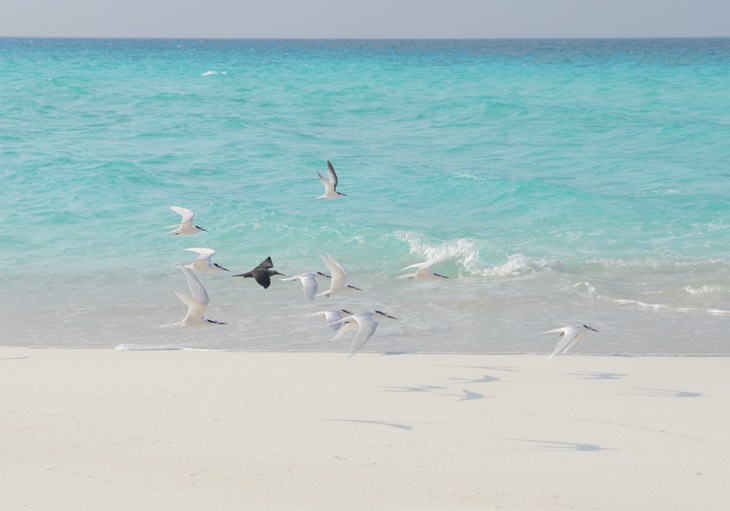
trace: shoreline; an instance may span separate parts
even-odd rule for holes
[[[342,354],[347,355],[346,351],[304,349],[298,350],[284,350],[209,348],[154,346],[143,346],[130,347],[126,345],[110,346],[89,346],[85,347],[73,346],[66,347],[52,346],[28,346],[0,345],[0,354],[5,350],[25,350],[94,351],[143,352],[210,352],[250,354],[326,354],[333,355]],[[550,352],[516,352],[422,351],[359,351],[357,356],[361,354],[373,356],[443,356],[508,357],[543,357],[547,360]],[[583,352],[572,353],[563,354],[559,357],[639,358],[730,358],[730,353],[685,353],[681,354],[649,353],[615,353],[611,354]]]
[[[610,356],[561,355],[548,362],[547,355],[397,354],[360,353],[347,361],[346,353],[205,351],[191,350],[122,351],[110,349],[0,348],[0,426],[2,433],[0,498],[7,510],[172,509],[368,510],[373,509],[621,510],[722,509],[730,494],[726,484],[730,471],[730,446],[724,426],[730,423],[730,357]]]

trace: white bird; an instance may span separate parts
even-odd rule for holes
[[[590,331],[598,332],[597,330],[587,325],[572,325],[544,332],[545,333],[560,333],[561,339],[548,359],[551,359],[557,355],[563,353],[567,353],[572,348]]]
[[[187,268],[196,272],[207,273],[221,271],[230,271],[216,263],[212,263],[211,259],[216,253],[215,249],[205,248],[188,248],[184,250],[198,253],[199,255],[195,260],[188,264],[184,265]]]
[[[405,274],[398,277],[400,279],[413,279],[423,281],[433,281],[450,277],[431,272],[431,268],[434,263],[435,262],[432,261],[428,262],[418,263],[402,268],[402,270],[417,268],[419,269],[414,273]]]
[[[398,319],[381,311],[377,311],[356,313],[329,324],[334,328],[338,323],[341,327],[333,340],[337,339],[357,326],[358,331],[350,345],[348,352],[348,359],[362,349],[377,328],[379,320],[385,317],[393,319]]]
[[[184,266],[180,266],[186,278],[190,291],[190,296],[178,292],[174,292],[182,302],[187,305],[188,309],[186,316],[183,320],[175,325],[185,327],[205,327],[214,324],[226,324],[221,322],[211,320],[204,318],[204,313],[209,301],[209,297],[205,288],[193,273],[193,272]]]
[[[167,228],[176,228],[170,233],[177,235],[193,235],[207,230],[193,224],[194,212],[187,208],[176,206],[172,206],[169,208],[182,216],[180,224],[171,225]]]
[[[337,191],[338,178],[332,165],[330,161],[327,161],[328,167],[328,179],[323,176],[318,172],[317,173],[318,176],[325,188],[325,193],[317,198],[320,199],[336,199],[346,195]]]
[[[345,284],[347,273],[345,269],[335,258],[328,254],[320,257],[328,268],[331,274],[331,278],[330,289],[316,295],[317,297],[322,296],[329,297],[334,294],[338,295],[344,293],[348,288],[362,291],[361,289],[354,286],[348,285]]]
[[[318,286],[317,276],[328,277],[324,273],[318,272],[305,272],[291,277],[280,279],[282,281],[293,281],[299,279],[302,285],[305,297],[309,300],[313,300],[316,294]]]
[[[349,311],[344,309],[338,310],[325,310],[316,312],[310,315],[323,318],[330,328],[336,331],[340,329],[341,324],[336,322],[347,316],[353,314]]]

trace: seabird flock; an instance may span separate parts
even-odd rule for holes
[[[202,327],[227,324],[205,318],[204,313],[209,301],[208,292],[194,273],[209,273],[229,270],[211,260],[217,251],[209,248],[186,248],[199,256],[192,262],[179,266],[185,276],[191,295],[175,292],[178,297],[189,309],[183,320],[172,325],[183,327]],[[330,328],[337,332],[333,340],[339,339],[350,331],[357,329],[348,351],[348,358],[361,350],[377,329],[378,321],[385,318],[398,319],[382,311],[352,312],[346,309],[317,311],[313,316],[322,317]],[[319,271],[302,273],[278,280],[285,281],[300,280],[305,298],[310,301],[317,297],[339,296],[354,290],[362,291],[362,289],[346,283],[347,272],[340,262],[328,253],[320,256],[331,275]],[[560,334],[561,340],[548,358],[567,352],[579,342],[588,332],[598,330],[586,325],[572,325],[545,332]],[[285,276],[274,269],[271,257],[267,258],[250,271],[232,276],[253,279],[266,290],[271,284],[271,277],[276,275]],[[181,222],[167,227],[175,229],[169,232],[175,235],[194,235],[207,230],[194,224],[194,212],[184,207],[170,206],[172,210],[181,216]],[[435,261],[427,261],[406,266],[401,270],[416,269],[414,273],[403,274],[397,278],[424,281],[438,281],[449,277],[430,271]],[[316,198],[330,200],[347,196],[337,190],[338,178],[333,166],[328,159],[328,179],[316,172],[325,189],[325,193]],[[317,294],[320,277],[330,279],[330,288]]]

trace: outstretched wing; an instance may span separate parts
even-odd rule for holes
[[[335,171],[333,166],[329,160],[327,160],[329,179],[331,183],[334,190],[336,190],[336,189],[338,182],[338,178]]]
[[[310,274],[300,278],[303,287],[303,291],[305,296],[309,301],[313,300],[315,296],[317,291],[318,285],[317,281],[314,275]]]
[[[418,263],[407,266],[401,269],[403,270],[415,268],[424,269],[430,268],[434,263],[432,261],[428,261],[426,262]]]
[[[262,286],[265,290],[270,286],[271,282],[267,269],[258,269],[252,272],[253,276],[258,284]]]
[[[321,257],[331,274],[332,278],[330,289],[335,289],[343,287],[347,274],[345,269],[335,258],[328,254]]]
[[[256,269],[269,269],[273,267],[273,263],[270,256],[263,261],[258,265]]]
[[[190,270],[183,266],[181,266],[181,269],[185,275],[191,294],[192,298],[206,306],[209,302],[209,297],[206,290],[202,284],[197,278]]]
[[[194,325],[202,323],[204,320],[203,315],[207,306],[194,298],[179,292],[174,292],[177,296],[188,308],[186,316],[180,324]]]
[[[323,184],[325,188],[325,195],[334,193],[334,187],[332,183],[318,172],[316,173]]]
[[[349,351],[348,358],[352,357],[355,354],[362,349],[377,328],[378,324],[372,317],[366,316],[368,317],[355,317],[355,319],[359,325],[358,331],[350,346]]]
[[[549,331],[544,333],[553,333],[560,332],[561,339],[551,354],[548,359],[554,358],[555,356],[564,352],[574,345],[577,337],[580,332],[580,328],[575,326],[570,326]]]
[[[182,216],[181,223],[185,223],[192,222],[194,216],[194,212],[189,209],[182,207],[176,206],[172,206],[169,208]]]
[[[188,248],[184,250],[198,253],[199,255],[196,260],[209,260],[216,252],[216,250],[208,248]]]

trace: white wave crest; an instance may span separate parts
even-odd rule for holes
[[[462,238],[437,244],[429,244],[421,234],[409,231],[399,231],[395,233],[399,240],[406,241],[410,246],[410,252],[421,256],[428,261],[439,262],[447,260],[456,260],[468,270],[475,265],[479,265],[479,251],[476,240],[469,238]]]
[[[121,344],[114,347],[118,351],[172,351],[181,350],[182,347],[178,345],[164,344]]]
[[[677,307],[659,303],[649,303],[637,300],[627,299],[620,299],[605,297],[601,297],[610,302],[620,305],[634,306],[643,309],[658,311],[668,311],[686,313],[699,313],[714,316],[726,316],[730,315],[730,310],[693,307]]]
[[[503,277],[531,272],[544,268],[548,265],[547,261],[532,259],[522,254],[515,254],[509,255],[505,263],[495,266],[487,266],[481,263],[480,256],[479,241],[472,238],[461,238],[438,243],[429,242],[424,235],[409,231],[397,231],[396,236],[401,240],[410,244],[410,253],[420,255],[424,260],[438,262],[449,260],[453,260],[461,264],[471,275],[490,277]]]
[[[582,282],[574,284],[573,287],[577,291],[579,295],[583,297],[590,298],[595,296],[596,290],[594,286],[589,283],[590,282],[584,281],[586,282]]]
[[[201,74],[201,76],[205,77],[206,76],[221,75],[225,75],[228,73],[225,71],[216,71],[210,70]]]
[[[688,285],[683,287],[682,289],[689,294],[694,296],[699,295],[704,295],[716,293],[722,291],[722,288],[720,286],[712,285],[704,285],[700,287],[695,288]]]
[[[536,260],[522,254],[511,254],[503,265],[488,267],[483,266],[480,270],[475,271],[471,269],[471,272],[482,276],[499,277],[511,276],[534,272],[540,269],[547,268],[548,262],[542,259]]]

